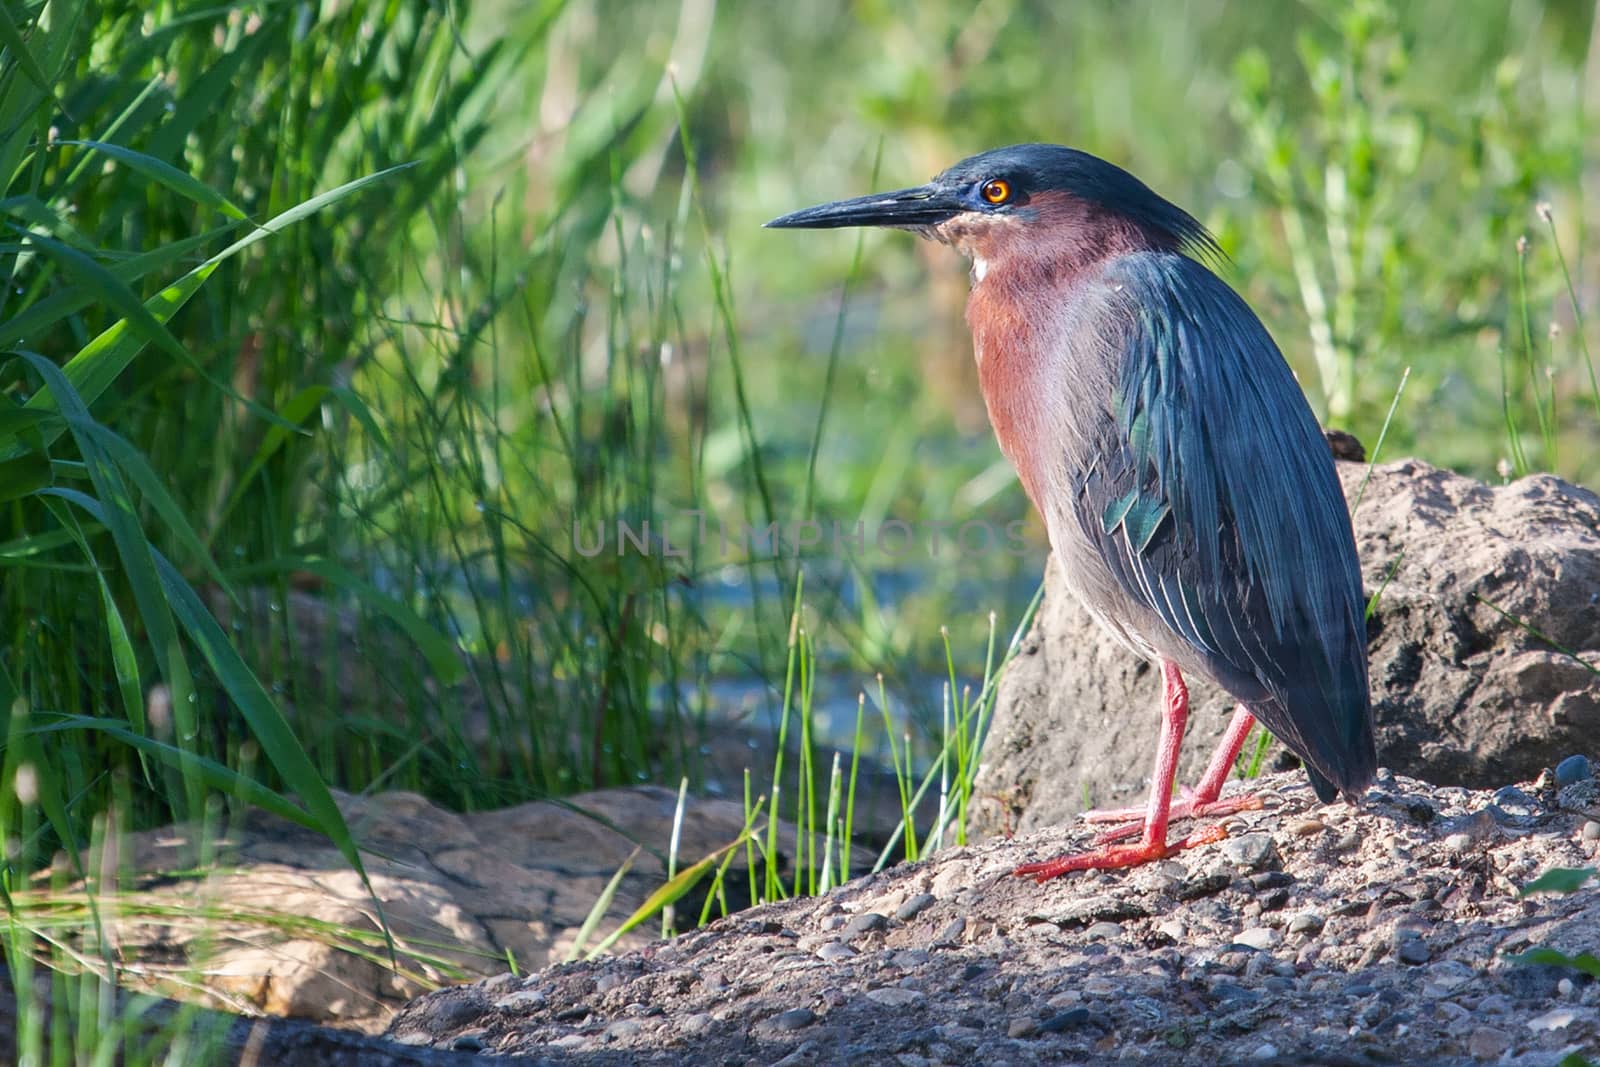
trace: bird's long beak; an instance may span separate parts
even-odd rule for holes
[[[952,192],[932,185],[881,193],[821,205],[782,216],[766,223],[768,228],[833,228],[873,226],[915,229],[942,223],[971,208]]]

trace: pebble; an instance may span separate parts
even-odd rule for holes
[[[1476,1060],[1494,1060],[1502,1056],[1511,1047],[1511,1037],[1505,1031],[1491,1027],[1476,1027],[1468,1038],[1468,1053]]]
[[[844,914],[834,914],[824,918],[819,925],[820,929],[825,932],[832,932],[843,928],[849,921],[849,917]]]
[[[1586,843],[1592,843],[1600,841],[1600,821],[1594,820],[1587,820],[1583,826],[1581,832],[1581,839]]]
[[[881,914],[874,912],[866,912],[856,916],[847,923],[842,932],[842,938],[849,940],[870,933],[880,931],[886,928],[888,924],[887,918]]]
[[[1435,999],[1450,995],[1462,989],[1477,973],[1470,965],[1459,960],[1450,960],[1446,959],[1430,965],[1427,971],[1427,977],[1423,989],[1424,994]]]
[[[1428,962],[1431,957],[1431,951],[1427,944],[1419,937],[1409,937],[1399,941],[1397,948],[1397,954],[1402,963],[1415,966]]]
[[[1507,815],[1518,817],[1529,817],[1538,813],[1538,801],[1519,787],[1512,785],[1508,785],[1494,792],[1492,803]]]
[[[956,916],[934,939],[933,945],[954,945],[961,939],[966,929],[966,920],[964,916]]]
[[[424,1030],[407,1030],[387,1038],[394,1043],[409,1047],[431,1044],[433,1039],[431,1034]]]
[[[636,1036],[642,1029],[642,1024],[632,1019],[619,1019],[608,1025],[603,1033],[608,1040],[622,1040]]]
[[[678,1021],[678,1029],[686,1035],[697,1036],[706,1032],[712,1027],[714,1021],[710,1013],[698,1012],[684,1017]]]
[[[775,1029],[781,1032],[786,1032],[798,1030],[808,1026],[815,1022],[817,1018],[816,1014],[810,1009],[802,1007],[785,1011],[772,1018],[772,1024]]]
[[[1278,1048],[1269,1042],[1257,1047],[1251,1054],[1251,1058],[1257,1060],[1269,1060],[1277,1058],[1279,1054]]]
[[[923,994],[918,991],[896,986],[890,986],[869,990],[866,994],[867,998],[875,1003],[886,1007],[901,1008],[917,1004],[924,1000]]]
[[[1555,768],[1555,780],[1558,788],[1569,786],[1593,777],[1593,772],[1590,762],[1586,756],[1579,754],[1564,758]]]
[[[1211,987],[1210,992],[1220,1005],[1225,1005],[1230,1008],[1253,1005],[1261,1001],[1264,996],[1260,993],[1230,981],[1216,981]]]
[[[1107,921],[1103,921],[1092,924],[1085,931],[1085,937],[1091,941],[1116,939],[1124,934],[1124,928],[1118,923]]]
[[[602,994],[607,993],[621,986],[624,982],[622,976],[615,973],[607,973],[600,976],[595,983],[596,992]]]
[[[1529,1020],[1526,1025],[1535,1032],[1543,1032],[1566,1028],[1578,1018],[1578,1014],[1570,1009],[1554,1009]]]
[[[1054,1033],[1083,1026],[1091,1022],[1091,1013],[1087,1008],[1077,1007],[1054,1015],[1040,1023],[1038,1029],[1043,1032]]]
[[[1357,850],[1360,846],[1362,840],[1361,835],[1355,832],[1349,832],[1338,839],[1332,849],[1337,853],[1345,853]]]
[[[1459,832],[1448,835],[1444,841],[1445,848],[1452,853],[1461,854],[1470,850],[1473,844],[1473,836],[1467,833]]]
[[[1170,941],[1176,943],[1183,941],[1187,932],[1185,924],[1178,919],[1171,919],[1160,924],[1157,928],[1157,932]]]
[[[1315,818],[1305,818],[1297,821],[1290,825],[1289,830],[1294,836],[1305,837],[1318,833],[1327,828],[1325,823]]]
[[[1497,994],[1493,994],[1481,998],[1474,1009],[1481,1014],[1504,1014],[1510,1012],[1514,1006],[1510,998]]]
[[[1226,839],[1221,846],[1221,852],[1228,861],[1238,866],[1243,866],[1250,870],[1260,870],[1272,864],[1278,859],[1276,847],[1270,835],[1262,833],[1250,833]]]
[[[487,1030],[477,1029],[464,1032],[458,1035],[451,1044],[451,1048],[456,1051],[469,1052],[479,1052],[485,1048],[484,1038],[487,1034]]]
[[[1018,1017],[1012,1019],[1008,1025],[1007,1034],[1009,1038],[1016,1039],[1028,1038],[1038,1033],[1038,1025],[1035,1019],[1027,1017]]]
[[[922,893],[912,897],[903,903],[896,911],[894,916],[896,920],[903,922],[911,920],[936,902],[936,897],[929,893]]]
[[[1233,938],[1233,942],[1263,951],[1267,951],[1282,942],[1282,933],[1276,929],[1269,927],[1253,927],[1241,931]]]
[[[1322,931],[1325,921],[1320,915],[1310,912],[1305,912],[1296,915],[1289,923],[1288,929],[1291,934],[1305,934],[1314,936]]]
[[[545,1006],[548,998],[543,991],[535,990],[515,992],[499,999],[494,1002],[494,1007],[500,1010],[510,1012],[529,1012],[537,1010]]]
[[[817,957],[825,961],[832,962],[853,958],[858,955],[855,949],[839,941],[830,941],[819,947],[816,951]]]

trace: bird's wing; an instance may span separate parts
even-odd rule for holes
[[[1081,472],[1075,515],[1126,593],[1156,613],[1270,729],[1320,774],[1344,789],[1364,787],[1373,769],[1362,587],[1346,503],[1322,434],[1291,372],[1263,325],[1237,295],[1205,267],[1178,254],[1142,253],[1118,258],[1108,269],[1120,369],[1092,462]]]

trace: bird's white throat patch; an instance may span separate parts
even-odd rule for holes
[[[983,281],[988,271],[988,264],[986,260],[980,257],[975,257],[972,262],[972,268],[971,272],[974,285]]]

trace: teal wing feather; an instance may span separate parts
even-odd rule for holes
[[[1298,384],[1263,325],[1236,294],[1204,266],[1177,253],[1141,253],[1120,257],[1107,270],[1122,331],[1113,404],[1098,431],[1097,451],[1078,488],[1080,533],[1091,538],[1125,593],[1154,612],[1270,730],[1306,761],[1320,792],[1360,790],[1375,769],[1365,648],[1364,597],[1349,516],[1328,448]]]

